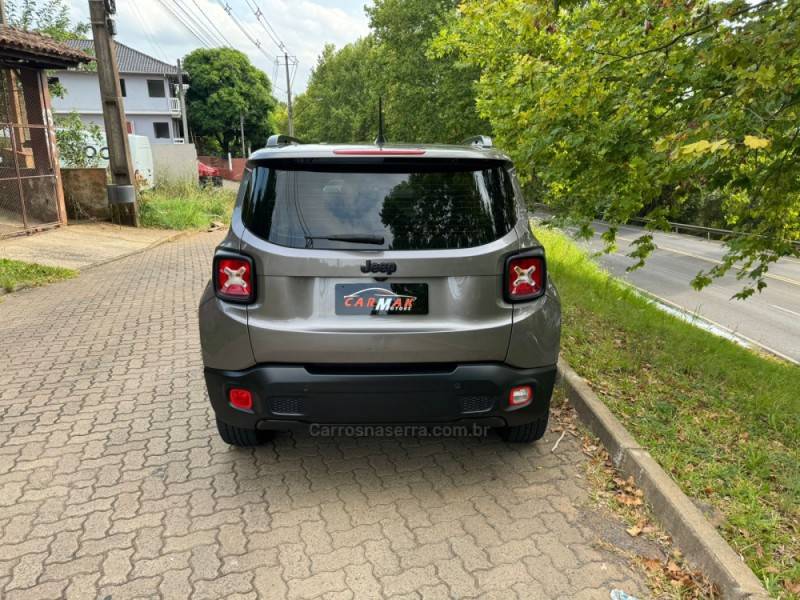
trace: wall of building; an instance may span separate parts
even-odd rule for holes
[[[124,104],[127,119],[133,126],[135,134],[148,136],[152,144],[173,144],[172,139],[180,136],[180,130],[173,124],[173,116],[179,116],[170,112],[170,87],[167,78],[154,75],[141,75],[123,74],[122,78],[125,82],[126,93]],[[53,72],[52,76],[58,77],[60,83],[66,92],[64,98],[52,98],[53,111],[56,115],[77,112],[84,123],[94,123],[104,128],[99,83],[96,73],[88,72],[62,70]],[[149,98],[147,79],[160,79],[163,83],[166,96],[161,98]],[[169,138],[156,138],[153,125],[156,122],[167,122],[169,129]]]
[[[51,77],[57,77],[65,92],[64,98],[53,96],[51,100],[53,112],[57,114],[75,111],[79,113],[95,113],[101,116],[101,101],[99,85],[96,73],[74,71],[52,71]],[[102,115],[99,120],[102,122]]]
[[[173,183],[198,183],[197,154],[195,144],[172,144],[170,145],[153,145],[151,149],[153,157],[154,175],[156,184]]]
[[[128,114],[128,119],[133,125],[133,133],[146,136],[150,139],[151,145],[164,144],[173,145],[173,137],[179,137],[179,130],[174,128],[172,118],[168,115],[132,115]],[[169,130],[169,138],[156,138],[154,126],[155,122],[163,123],[167,123]]]
[[[55,112],[70,112],[74,110],[80,113],[85,112],[101,112],[100,89],[97,74],[92,72],[61,70],[52,72],[52,77],[57,77],[60,83],[67,93],[63,98],[52,97],[52,107]],[[122,74],[120,78],[125,81],[126,94],[124,98],[126,112],[136,113],[147,112],[162,113],[169,113],[169,102],[171,89],[168,81],[165,77],[156,75]],[[150,97],[147,82],[151,79],[162,80],[166,97]]]

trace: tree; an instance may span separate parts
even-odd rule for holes
[[[340,142],[372,141],[377,133],[378,98],[380,90],[379,74],[377,68],[375,41],[369,36],[345,46],[337,52],[332,44],[326,45],[312,73],[305,93],[297,97],[295,105],[296,132],[300,138],[317,141]]]
[[[288,108],[286,103],[282,102],[278,102],[275,108],[271,113],[269,118],[270,128],[273,133],[288,135]]]
[[[26,30],[39,32],[49,36],[58,41],[81,38],[85,36],[90,28],[89,23],[82,23],[72,24],[69,17],[69,4],[63,0],[6,0],[6,6],[8,22],[11,26]]]
[[[457,0],[377,0],[374,6],[368,9],[373,33],[338,50],[331,45],[326,46],[311,76],[306,92],[296,99],[297,134],[307,139],[342,142],[372,141],[377,135],[378,98],[383,96],[386,119],[386,131],[388,140],[398,142],[457,142],[471,135],[488,132],[489,125],[476,114],[474,85],[480,70],[464,63],[456,54],[433,56],[428,49],[450,14],[455,14]]]
[[[200,151],[213,151],[241,155],[240,117],[243,115],[246,141],[257,147],[263,146],[271,131],[270,116],[276,105],[276,101],[272,95],[271,84],[265,73],[253,66],[244,53],[228,48],[194,50],[184,60],[184,67],[189,77],[190,84],[186,97],[190,128],[197,138]]]
[[[434,55],[429,52],[430,46],[451,16],[455,15],[459,0],[375,0],[375,4],[367,9],[378,50],[382,89],[387,98],[386,105],[387,124],[389,131],[398,141],[421,142],[457,143],[469,136],[489,133],[489,124],[479,117],[475,105],[475,84],[480,74],[477,68],[460,60],[457,54],[444,54]]]
[[[745,283],[740,298],[763,288],[768,267],[780,257],[800,254],[800,0],[698,0],[686,2],[615,1],[563,2],[557,13],[551,0],[466,0],[434,46],[443,55],[454,51],[481,71],[478,99],[479,113],[490,121],[501,145],[513,155],[521,172],[542,191],[542,199],[564,216],[580,222],[585,233],[590,220],[598,217],[618,225],[639,214],[653,219],[652,228],[664,227],[667,219],[700,211],[742,235],[727,241],[727,253],[719,265],[697,275],[693,282],[699,289],[732,269]],[[651,235],[641,236],[632,255],[641,263],[654,248]],[[607,245],[614,246],[615,228],[606,235]]]

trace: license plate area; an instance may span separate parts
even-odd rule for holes
[[[388,283],[372,282],[364,284],[336,284],[335,288],[336,304],[335,311],[337,315],[413,315],[428,314],[428,285],[424,283]]]

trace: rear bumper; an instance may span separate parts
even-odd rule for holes
[[[494,427],[521,425],[541,417],[548,412],[557,368],[519,369],[497,363],[471,363],[456,365],[428,364],[416,365],[260,365],[241,371],[205,369],[205,377],[211,402],[218,419],[236,427],[283,430],[306,427],[310,424],[431,424],[477,422]],[[234,387],[249,389],[253,396],[253,410],[248,412],[233,408],[228,401],[228,391]],[[507,403],[511,387],[530,385],[534,393],[533,402],[525,407],[510,409]]]

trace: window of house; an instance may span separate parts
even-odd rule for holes
[[[153,80],[147,79],[148,92],[150,97],[156,97],[160,98],[165,97],[165,92],[164,81],[160,79],[158,80]]]
[[[159,139],[170,138],[170,131],[168,122],[154,122],[153,125],[155,138]]]
[[[120,84],[121,94],[122,97],[126,97],[126,84],[125,79],[120,78],[122,79],[119,80]]]

